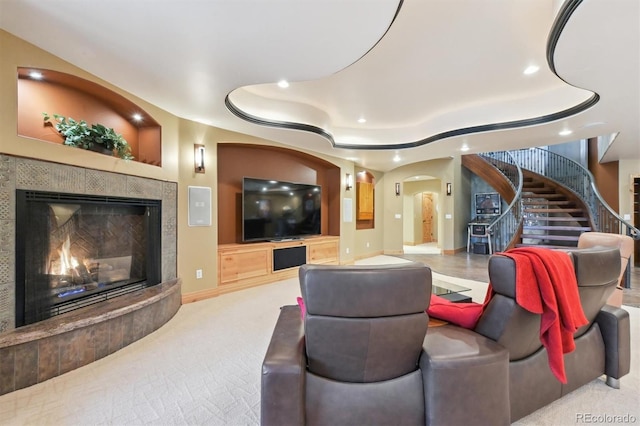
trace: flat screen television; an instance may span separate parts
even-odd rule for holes
[[[321,186],[315,185],[244,177],[242,195],[242,241],[281,240],[299,238],[321,234]]]
[[[501,214],[501,202],[500,195],[496,192],[489,193],[475,193],[475,211],[477,216],[495,216]]]

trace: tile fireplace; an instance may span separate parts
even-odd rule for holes
[[[130,284],[135,277],[148,282],[167,282],[177,278],[177,183],[147,178],[0,154],[0,335],[32,322],[16,323],[16,319],[23,315],[15,302],[29,296],[21,289],[18,280],[26,274],[38,281],[47,281],[46,286],[55,286],[55,299],[81,300],[97,289],[90,289],[95,285],[112,288]],[[89,279],[85,278],[80,290],[79,271],[74,283],[73,274],[60,273],[61,256],[57,252],[63,250],[67,242],[67,233],[72,257],[85,259]],[[24,232],[28,232],[38,242],[37,259],[19,259]],[[20,197],[31,198],[40,206],[40,218],[30,218],[25,231],[18,230],[19,223],[37,212],[19,210]],[[95,213],[105,202],[110,206],[103,211],[113,211],[113,216]],[[93,248],[85,241],[90,237],[98,241]],[[143,212],[157,214],[155,218],[139,215]],[[100,272],[88,260],[100,262]],[[124,278],[123,269],[131,270],[129,278]],[[156,228],[151,235],[143,237],[149,228]],[[43,318],[49,314],[40,313],[35,316]],[[110,276],[106,269],[114,269]],[[154,247],[143,250],[144,245]]]
[[[161,201],[131,198],[21,190],[16,190],[16,327],[34,323],[67,312],[160,283]]]
[[[157,330],[173,317],[181,305],[180,281],[177,276],[177,183],[32,159],[0,154],[0,395],[39,383],[105,357]]]

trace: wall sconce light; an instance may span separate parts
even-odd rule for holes
[[[194,167],[196,173],[205,173],[205,164],[204,160],[205,154],[205,146],[201,144],[194,144]]]
[[[396,183],[395,184],[395,195],[398,196],[400,195],[401,187],[399,182],[398,182]]]
[[[447,196],[451,196],[452,192],[452,184],[450,183],[446,183],[446,194]]]
[[[353,186],[353,178],[351,174],[350,173],[346,173],[346,190],[351,190]]]

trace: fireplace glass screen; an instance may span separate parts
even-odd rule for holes
[[[25,325],[160,283],[160,222],[161,200],[152,200],[25,191],[16,192],[16,326]]]

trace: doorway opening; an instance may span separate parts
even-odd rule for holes
[[[409,254],[441,254],[441,248],[439,243],[438,216],[439,206],[440,180],[426,176],[417,176],[404,180],[402,189],[403,199],[403,252]]]

